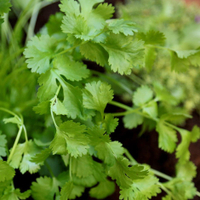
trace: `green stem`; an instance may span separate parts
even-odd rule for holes
[[[172,128],[177,131],[180,132],[181,129],[182,131],[182,129],[172,124],[170,124],[170,123],[165,121],[164,123]]]
[[[147,44],[149,45],[145,45],[148,47],[160,49],[165,50],[171,50],[169,48],[155,45],[153,45]]]
[[[145,85],[147,84],[143,81],[145,80],[143,80],[137,76],[133,73],[127,77],[131,78],[130,79],[139,85]]]
[[[15,113],[9,110],[2,107],[0,107],[0,111],[1,110],[10,114],[14,116],[17,116],[19,118]]]
[[[0,107],[0,111],[1,110],[10,114],[17,118],[18,118],[18,119],[21,123],[22,124],[23,124],[23,120],[22,116],[21,118],[13,112],[9,110],[2,107]]]
[[[54,175],[52,170],[50,166],[47,161],[45,161],[45,165],[47,168],[52,178],[56,176]]]
[[[116,116],[124,116],[132,113],[136,113],[146,118],[148,118],[157,122],[160,119],[156,118],[152,118],[151,116],[146,115],[146,114],[139,111],[140,110],[147,105],[151,103],[151,101],[147,103],[140,107],[134,109],[118,102],[112,101],[110,102],[109,103],[109,104],[114,105],[118,107],[122,108],[126,110],[128,110],[128,111],[117,113],[111,113],[111,115]],[[151,100],[154,101],[156,100]]]
[[[84,43],[82,43],[77,45],[76,45],[63,51],[58,53],[51,57],[54,58],[58,56],[68,52],[69,51],[73,50],[74,49],[82,44]]]
[[[127,157],[131,162],[132,165],[138,164],[138,163],[132,156],[129,151],[125,148],[124,147],[124,152]]]
[[[58,95],[61,88],[61,85],[59,85],[59,86],[54,97],[49,101],[51,101],[50,108],[51,116],[54,124],[57,130],[58,126],[55,120],[53,110],[52,108],[54,103],[55,103],[56,100]]]
[[[27,131],[25,125],[23,125],[23,128],[25,137],[26,143],[28,142],[28,138]]]
[[[70,157],[69,160],[70,158],[69,167],[69,171],[70,181],[72,181],[72,172],[71,168],[72,170],[71,161],[71,155]]]
[[[177,200],[177,198],[165,187],[164,187],[162,183],[158,183],[158,184],[161,188],[161,189],[167,193],[169,195],[175,200]]]
[[[165,179],[170,181],[170,180],[174,179],[173,178],[156,170],[151,168],[150,171],[152,172],[157,176]]]
[[[200,196],[200,192],[197,191],[196,194],[199,198]]]
[[[19,129],[18,133],[13,146],[10,154],[8,158],[7,163],[9,163],[14,153],[20,138],[23,128],[23,126],[20,126]]]
[[[108,103],[112,105],[113,105],[126,110],[132,111],[133,109],[132,108],[121,103],[115,101],[112,101]]]

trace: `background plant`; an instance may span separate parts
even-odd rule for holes
[[[102,199],[113,193],[115,189],[115,180],[120,189],[120,199],[149,199],[164,190],[167,195],[162,199],[190,199],[199,194],[191,180],[196,174],[196,169],[193,163],[189,161],[190,154],[188,149],[190,142],[196,142],[200,136],[200,129],[196,126],[190,131],[176,126],[177,123],[191,116],[187,113],[174,108],[178,106],[179,101],[165,88],[158,84],[152,85],[142,82],[142,86],[134,85],[131,80],[142,81],[132,71],[143,67],[150,68],[154,60],[155,49],[166,49],[164,34],[156,30],[151,30],[145,33],[138,30],[134,22],[121,19],[111,19],[114,12],[114,7],[99,0],[92,1],[88,0],[63,0],[60,4],[60,12],[50,18],[49,22],[34,36],[33,28],[40,8],[49,4],[45,1],[30,1],[26,4],[13,3],[12,11],[18,16],[18,20],[14,27],[11,27],[7,13],[10,6],[9,1],[1,1],[2,5],[1,13],[4,19],[1,29],[1,68],[0,72],[2,88],[0,107],[2,119],[0,141],[0,154],[2,158],[0,162],[0,199],[26,199],[31,195],[33,199],[39,200],[46,199],[74,199],[82,195],[86,187],[90,188],[89,195],[98,199]],[[110,134],[114,132],[120,116],[122,116],[126,128],[133,128],[141,124],[144,127],[154,127],[159,134],[159,147],[170,153],[176,151],[177,163],[175,177],[170,177],[155,170],[144,164],[138,164],[120,142],[111,140]],[[199,49],[178,51],[168,47],[172,59],[171,66],[176,71],[181,71],[193,64],[198,66]],[[23,173],[39,173],[40,177],[33,182],[29,190],[20,193],[20,188],[16,188],[13,179],[15,175],[15,169]],[[131,99],[133,105],[131,106],[114,101],[114,91],[121,96],[121,100]],[[124,112],[114,113],[104,112],[107,104],[122,108]],[[88,68],[86,64],[88,60],[104,68],[104,73]],[[177,144],[177,131],[181,136],[181,142]],[[160,176],[168,180],[162,184],[159,180]],[[24,36],[28,42],[24,51]]]

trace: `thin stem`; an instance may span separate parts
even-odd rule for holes
[[[177,127],[174,125],[170,123],[165,121],[164,123],[172,128],[177,131],[180,132],[181,128]]]
[[[23,126],[20,126],[19,129],[18,133],[13,146],[10,154],[8,158],[7,163],[9,163],[14,153],[20,138],[23,128]]]
[[[14,116],[17,116],[18,117],[15,113],[9,110],[2,107],[0,107],[0,111],[1,110],[10,114]]]
[[[72,166],[71,162],[72,164],[71,159],[71,155],[69,159],[70,159],[69,165],[69,169],[70,181],[72,181],[72,169],[71,171],[72,167],[71,164]]]
[[[56,176],[54,175],[52,170],[50,166],[47,161],[45,161],[45,165],[47,168],[52,178]]]
[[[23,119],[21,118],[13,112],[9,110],[2,107],[0,107],[0,111],[1,110],[10,114],[17,118],[21,123],[22,125],[23,123]]]
[[[147,83],[143,82],[145,81],[143,80],[137,76],[133,73],[127,77],[131,78],[130,79],[139,85],[143,85]]]
[[[162,189],[164,191],[169,195],[175,200],[177,200],[177,198],[165,187],[164,187],[162,183],[158,183],[158,184]]]
[[[165,50],[171,50],[169,48],[155,45],[153,45],[147,44],[149,45],[145,45],[148,47],[160,49]]]
[[[129,151],[125,148],[124,147],[124,152],[127,157],[131,162],[132,165],[138,164],[138,163],[132,156]]]
[[[23,128],[26,142],[28,142],[28,138],[27,131],[25,125],[23,125]]]
[[[52,119],[54,124],[57,130],[58,126],[55,120],[52,108],[50,110]]]
[[[52,119],[54,124],[57,130],[58,126],[55,120],[53,110],[53,106],[56,100],[58,95],[61,88],[61,85],[59,85],[59,86],[54,97],[51,99],[50,110]]]
[[[82,43],[77,45],[76,45],[63,51],[58,53],[51,57],[54,58],[65,53],[74,49],[82,44],[84,43]]]
[[[133,109],[128,111],[116,113],[111,113],[112,116],[115,117],[113,116],[117,117],[124,116],[129,114],[136,113],[138,114],[146,117],[147,116],[142,113],[137,111],[141,108],[136,108],[138,109]]]
[[[156,170],[151,168],[150,171],[154,173],[155,175],[170,181],[170,180],[174,179],[173,178]]]
[[[197,191],[196,194],[199,198],[200,196],[200,192]]]
[[[126,110],[134,110],[132,108],[121,103],[115,101],[111,101],[110,103],[109,101],[109,104],[122,108]]]
[[[124,116],[132,113],[136,113],[144,117],[148,118],[152,120],[156,121],[160,120],[157,118],[153,118],[150,116],[146,115],[146,114],[139,111],[140,110],[147,105],[151,103],[151,101],[145,104],[141,107],[136,108],[134,109],[118,102],[112,101],[110,102],[109,103],[109,104],[114,105],[121,108],[128,110],[128,111],[117,113],[111,113],[111,115],[116,116]],[[154,101],[156,100],[151,100]]]
[[[165,174],[163,174],[163,173],[151,168],[150,167],[150,171],[157,176],[161,177],[167,180],[172,180],[173,178]],[[127,157],[130,161],[132,165],[138,164],[138,163],[132,156],[129,151],[125,148],[124,147],[124,152]]]

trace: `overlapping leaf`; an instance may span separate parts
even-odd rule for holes
[[[103,115],[104,110],[107,104],[107,103],[111,101],[113,97],[113,91],[112,91],[110,86],[107,84],[100,81],[97,82],[87,83],[85,87],[85,90],[83,94],[83,104],[85,108],[97,110]]]
[[[37,200],[40,200],[53,199],[56,193],[57,195],[59,191],[58,186],[58,184],[55,178],[43,177],[41,177],[36,179],[37,182],[33,182],[31,188],[32,193],[32,197]]]
[[[47,35],[41,35],[40,37],[36,36],[31,39],[31,41],[29,41],[27,47],[24,52],[24,54],[27,59],[26,61],[28,65],[28,68],[30,68],[32,72],[36,72],[40,74],[43,73],[45,73],[50,67],[52,57],[55,55],[56,50],[57,40],[53,37],[51,37]]]
[[[171,127],[165,125],[163,120],[161,120],[157,123],[156,128],[156,130],[159,134],[159,147],[164,150],[171,153],[175,150],[176,146],[177,138],[176,133],[175,129],[174,131]]]
[[[71,154],[71,156],[75,157],[81,156],[87,154],[87,151],[89,147],[89,138],[83,133],[86,131],[86,127],[85,126],[78,123],[76,123],[72,121],[67,121],[60,125],[60,126],[50,146],[53,152],[53,154],[59,153],[63,153],[67,151]]]
[[[10,180],[14,177],[15,173],[15,171],[7,162],[0,160],[0,182],[4,182],[5,181]]]
[[[19,168],[21,172],[23,174],[28,171],[31,173],[33,173],[37,172],[40,168],[41,167],[37,164],[31,161],[31,160],[36,154],[40,152],[40,151],[34,143],[30,139],[30,141],[24,143],[18,144],[13,155],[9,164],[14,168]]]
[[[111,66],[111,69],[115,72],[117,72],[123,75],[124,74],[130,74],[133,67],[142,65],[143,61],[144,53],[143,46],[143,42],[132,38],[132,37],[125,36],[121,34],[110,34],[107,38],[106,42],[105,44],[101,44],[109,54],[109,57],[108,61]]]
[[[147,177],[148,171],[144,170],[144,167],[142,166],[136,165],[129,167],[129,163],[130,164],[127,159],[123,158],[118,158],[115,163],[109,170],[109,172],[108,172],[112,179],[115,179],[118,185],[122,188],[128,188],[132,185],[134,180],[141,179],[143,179],[146,175]]]

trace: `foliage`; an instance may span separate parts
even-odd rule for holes
[[[4,16],[4,22],[1,26],[1,56],[0,83],[1,90],[0,97],[1,126],[0,139],[0,199],[26,199],[31,197],[36,200],[50,199],[65,200],[79,198],[88,187],[90,196],[99,199],[105,198],[113,193],[117,184],[120,189],[120,199],[148,200],[163,190],[167,195],[162,199],[190,199],[199,194],[191,180],[196,176],[196,167],[190,160],[189,144],[197,141],[200,137],[200,129],[195,125],[191,132],[175,125],[179,122],[191,117],[189,113],[178,108],[180,100],[173,96],[162,84],[143,82],[133,72],[141,69],[150,70],[156,58],[157,49],[167,49],[171,58],[171,69],[177,72],[187,71],[191,65],[198,66],[199,49],[185,50],[176,50],[171,47],[165,47],[166,36],[160,31],[155,29],[144,32],[132,20],[112,19],[115,7],[100,0],[61,0],[59,5],[61,12],[51,16],[47,24],[34,36],[34,28],[38,13],[41,8],[56,1],[14,1],[9,14],[10,5],[8,1],[0,0],[1,10],[1,16]],[[121,115],[125,127],[132,129],[142,124],[144,130],[149,127],[155,128],[159,135],[159,147],[163,150],[170,153],[175,152],[177,160],[175,177],[170,177],[155,170],[145,164],[138,164],[120,142],[111,140],[111,135],[118,125]],[[27,173],[37,173],[39,177],[33,182],[27,191],[21,192],[20,188],[16,188],[14,181],[16,169],[22,174]],[[109,104],[125,110],[118,113],[109,113],[105,111]],[[119,95],[122,101],[126,98],[131,100],[132,107],[113,100],[115,95]],[[89,60],[103,68],[104,74],[87,66]],[[18,16],[18,20],[13,29],[9,21],[13,13]],[[177,143],[177,133],[181,134],[181,142]],[[167,182],[161,183],[158,177],[166,178]],[[140,86],[133,84],[132,80],[137,80]]]
[[[139,33],[139,38],[144,37],[149,44],[149,39],[157,37],[157,41],[153,45],[161,45],[165,47],[161,49],[160,47],[155,48],[147,44],[145,49],[146,55],[146,59],[145,63],[147,70],[134,71],[136,74],[147,83],[150,84],[155,83],[164,86],[169,90],[172,96],[176,98],[177,102],[185,105],[181,108],[187,112],[191,112],[195,109],[199,111],[200,108],[199,89],[198,79],[199,75],[198,60],[200,55],[191,57],[197,57],[193,60],[187,59],[187,57],[190,53],[198,51],[199,44],[199,35],[200,25],[197,20],[200,13],[197,5],[186,6],[184,2],[179,0],[175,2],[172,0],[166,1],[162,0],[160,1],[156,0],[150,1],[143,0],[139,1],[133,1],[129,0],[126,5],[118,5],[118,15],[124,19],[136,22],[136,27],[143,33]],[[174,73],[170,68],[177,71],[182,73]],[[186,50],[194,48],[193,52]],[[165,35],[166,41],[162,40]],[[169,51],[171,55],[171,60],[169,57]],[[189,71],[187,69],[189,65]],[[156,31],[158,35],[156,35]],[[181,60],[177,58],[181,58]]]

